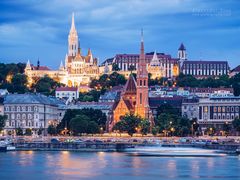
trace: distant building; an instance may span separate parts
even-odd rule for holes
[[[197,97],[204,98],[209,97],[213,95],[216,96],[226,96],[233,95],[234,90],[232,89],[234,88],[186,88],[188,91],[189,89],[190,95],[195,96],[199,96]]]
[[[4,107],[3,103],[4,101],[4,97],[2,96],[0,96],[0,115],[4,115]]]
[[[208,98],[192,99],[185,99],[182,104],[182,115],[188,117],[189,119],[196,118],[197,118],[199,124],[203,131],[204,130],[208,127],[213,126],[217,128],[221,128],[222,127],[224,123],[231,123],[235,118],[239,118],[240,116],[240,97],[231,95],[227,96],[223,96],[221,97],[217,96],[213,96]]]
[[[4,113],[7,117],[6,124],[4,129],[6,134],[15,134],[17,128],[22,128],[24,133],[27,128],[32,129],[34,134],[37,134],[39,129],[45,129],[45,134],[47,129],[50,124],[56,124],[60,122],[64,115],[64,111],[59,110],[59,106],[64,104],[62,102],[53,97],[49,97],[39,94],[10,94],[5,97],[4,104]]]
[[[165,77],[170,78],[178,76],[179,72],[178,60],[177,58],[173,58],[169,55],[164,54],[164,53],[151,52],[145,54],[146,64],[147,71],[152,74],[152,78],[154,78],[159,77],[157,78]],[[139,62],[139,54],[118,54],[112,59],[112,63],[116,63],[118,67],[120,70],[119,72],[127,77],[129,76],[131,71],[135,73],[139,66],[138,64]],[[110,63],[109,60],[108,63]]]
[[[240,73],[240,65],[238,65],[238,66],[231,70],[229,75],[231,76],[229,77],[232,77],[239,73]]]
[[[205,78],[211,77],[215,78],[220,76],[223,75],[228,75],[229,71],[229,66],[227,61],[201,61],[203,60],[197,61],[193,61],[185,60],[182,64],[181,68],[181,72],[186,75],[191,75],[195,77],[200,79]]]
[[[111,90],[106,92],[102,95],[100,96],[99,101],[100,102],[118,102],[120,100],[121,90],[121,88],[119,91],[115,91]]]
[[[56,90],[55,95],[57,98],[64,99],[71,101],[76,100],[79,98],[79,92],[78,87],[57,87]]]
[[[61,62],[58,70],[52,70],[45,66],[40,66],[40,62],[38,60],[37,66],[32,65],[28,60],[25,70],[25,74],[27,75],[29,84],[32,84],[36,80],[41,77],[48,75],[49,77],[70,87],[75,86],[73,87],[78,87],[82,85],[89,85],[91,80],[98,77],[99,75],[98,61],[96,57],[95,59],[90,49],[88,49],[87,55],[83,55],[81,51],[78,35],[75,25],[74,14],[72,16],[72,22],[70,30],[68,37],[68,52],[65,57],[65,63]]]

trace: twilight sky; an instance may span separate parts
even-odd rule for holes
[[[113,57],[116,53],[139,53],[140,33],[140,28],[144,29],[145,52],[148,52],[156,50],[176,57],[178,47],[182,41],[187,49],[188,59],[195,60],[228,60],[231,68],[239,65],[240,55],[240,1],[234,0],[169,0],[59,0],[0,0],[0,62],[26,62],[28,58],[32,63],[36,64],[38,57],[42,65],[47,65],[53,68],[57,68],[67,52],[67,40],[71,22],[71,14],[75,11],[75,21],[80,41],[82,52],[86,54],[89,47],[91,48],[94,56],[99,58],[101,62],[107,58]]]

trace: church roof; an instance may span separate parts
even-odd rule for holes
[[[133,108],[133,107],[129,100],[125,99],[123,99],[123,100],[126,105],[128,109],[128,110],[132,110]]]
[[[231,72],[240,72],[240,65],[238,65],[238,66],[231,70]]]
[[[178,50],[186,50],[186,49],[183,43],[182,42]]]
[[[36,66],[32,66],[32,70],[51,70],[49,67],[45,66],[38,66],[40,67]]]
[[[124,93],[128,93],[126,94],[130,93],[131,95],[131,93],[135,94],[136,92],[136,88],[137,84],[135,79],[133,75],[131,74],[128,79],[124,87]]]

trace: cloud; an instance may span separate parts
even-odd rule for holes
[[[230,3],[223,1],[191,0],[116,0],[50,0],[40,0],[36,1],[22,0],[13,0],[9,1],[0,1],[0,9],[1,13],[0,20],[0,58],[6,61],[10,59],[16,59],[26,57],[36,58],[41,51],[43,62],[53,67],[58,64],[59,59],[63,59],[67,50],[67,38],[71,21],[71,12],[75,12],[76,25],[79,35],[82,48],[85,50],[89,47],[93,49],[93,53],[103,61],[106,58],[114,56],[117,53],[137,53],[139,48],[139,29],[144,28],[146,47],[147,51],[152,51],[156,49],[161,52],[163,51],[174,56],[180,42],[184,42],[189,50],[189,58],[198,59],[200,49],[204,49],[205,53],[208,57],[213,59],[212,52],[224,49],[219,57],[215,52],[216,59],[221,59],[221,57],[228,57],[228,53],[234,51],[236,53],[240,46],[236,39],[239,33],[239,27],[240,13],[238,1],[230,1]],[[229,55],[231,63],[236,65],[238,60],[237,53],[233,55]],[[232,13],[227,16],[218,12],[228,10]],[[211,15],[205,13],[210,11],[215,12]],[[201,14],[196,14],[196,12],[204,12]],[[21,52],[17,51],[21,48]]]

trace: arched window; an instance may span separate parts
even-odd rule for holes
[[[30,114],[28,114],[28,119],[32,119],[32,115]]]
[[[22,114],[22,119],[26,119],[26,114]]]
[[[16,118],[19,119],[20,119],[20,113],[19,115],[18,113]]]
[[[17,107],[17,112],[19,112],[20,111],[20,107],[18,105]]]

